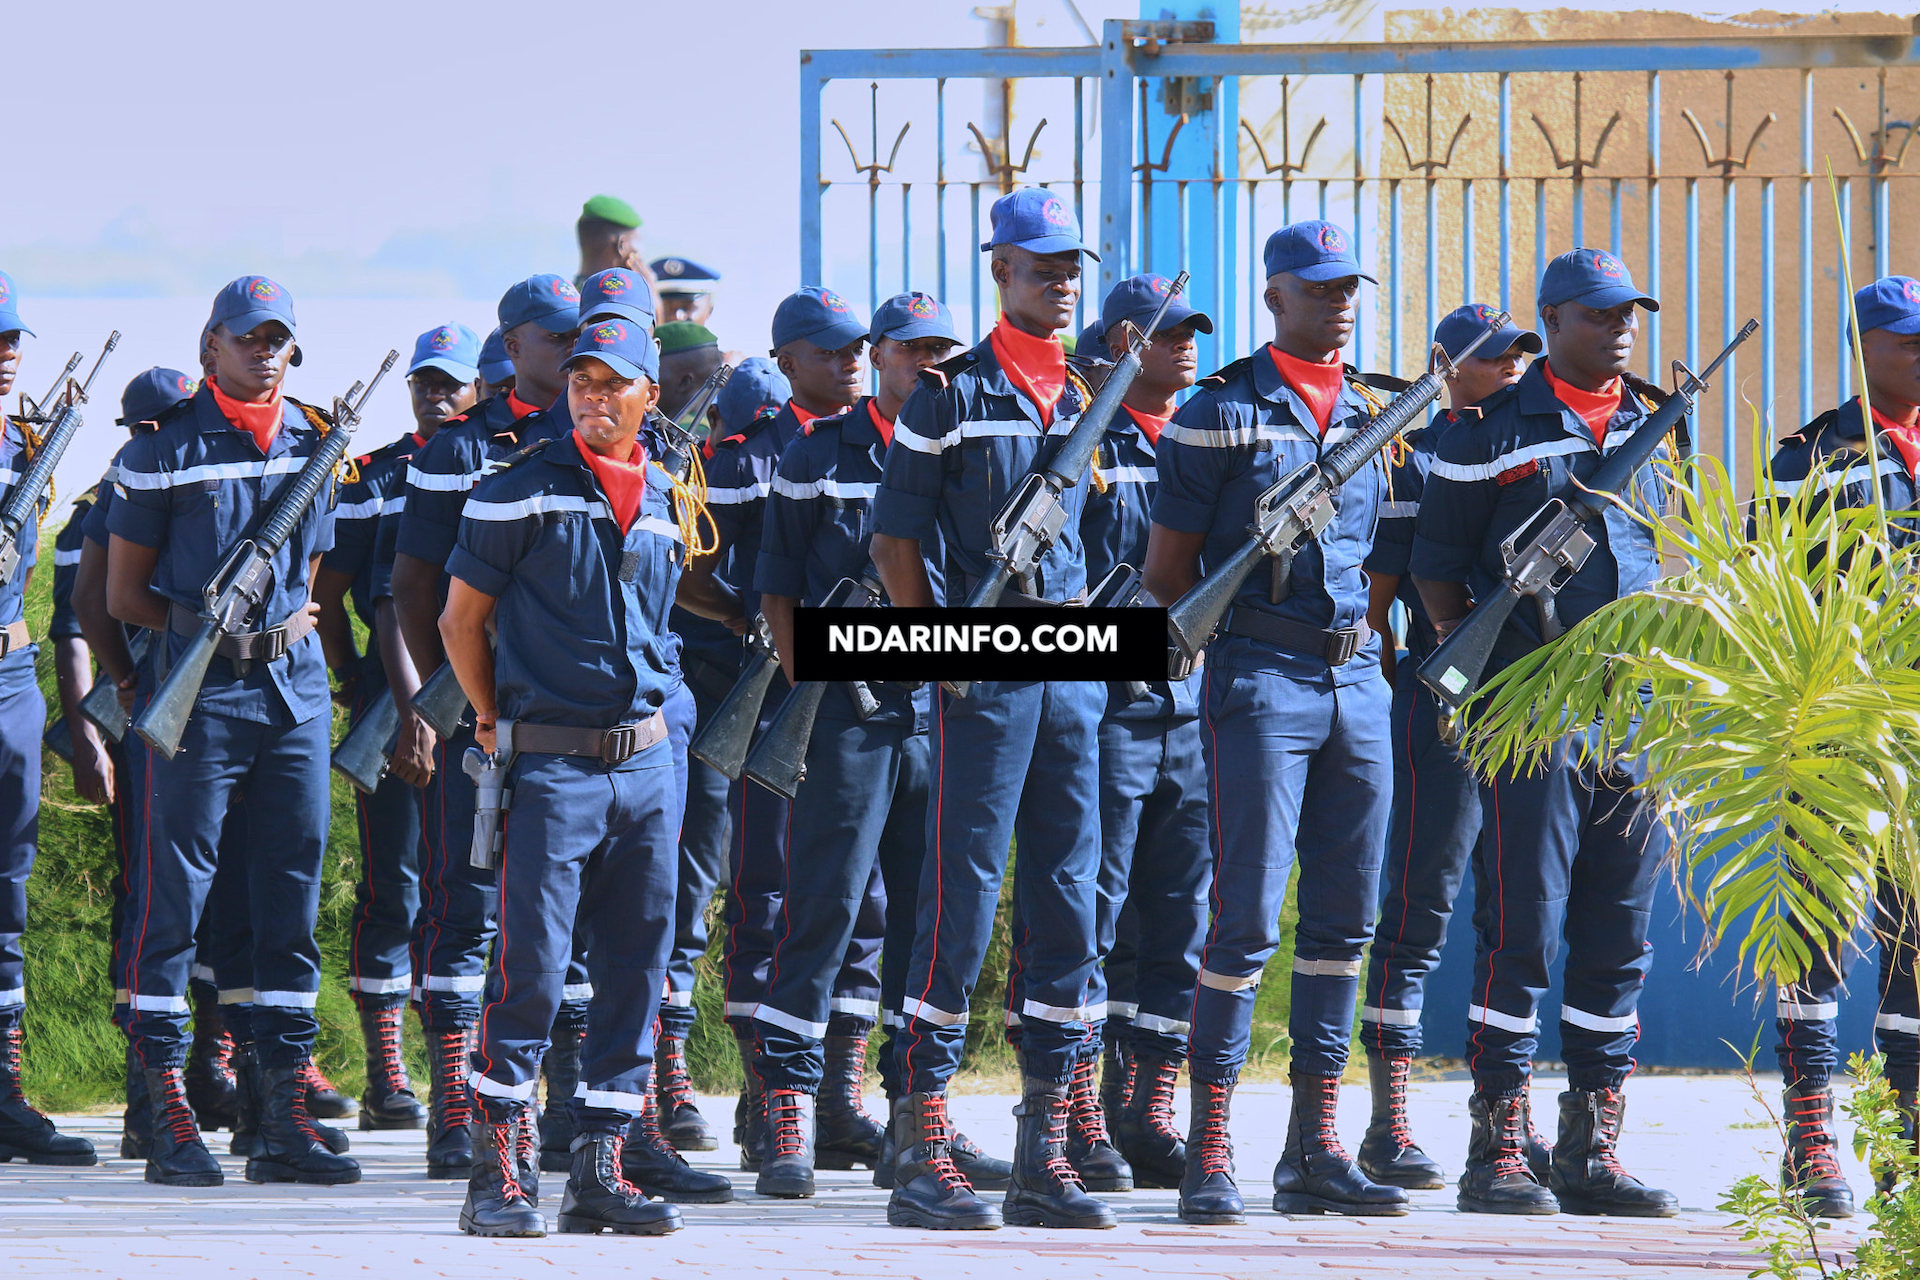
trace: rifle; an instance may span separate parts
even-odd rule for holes
[[[454,672],[451,661],[444,661],[418,688],[410,703],[412,709],[441,739],[451,738],[459,731],[470,709],[470,703]],[[482,478],[518,464],[542,450],[552,441],[542,437],[483,467]],[[397,718],[380,742],[384,744],[398,728]]]
[[[734,781],[741,776],[768,688],[780,666],[764,616],[756,615],[747,658],[740,675],[708,721],[689,742],[689,753]]]
[[[1257,499],[1248,541],[1206,575],[1168,610],[1172,675],[1184,679],[1251,572],[1259,562],[1272,556],[1276,600],[1286,586],[1295,554],[1329,525],[1335,513],[1333,502],[1341,486],[1370,463],[1377,452],[1409,428],[1438,397],[1450,373],[1511,319],[1504,310],[1455,358],[1438,351],[1428,372],[1405,388],[1359,431],[1323,456],[1279,480]]]
[[[1028,579],[1064,528],[1067,516],[1062,494],[1083,480],[1104,436],[1141,367],[1140,356],[1175,297],[1184,290],[1190,274],[1183,270],[1175,279],[1145,330],[1134,329],[1127,352],[1117,361],[1092,402],[1045,467],[1030,473],[1008,498],[990,525],[991,550],[987,556],[995,565],[966,598],[964,606],[969,609],[995,607],[1012,578]],[[947,681],[944,685],[953,696],[963,698],[970,693],[971,681]]]
[[[116,745],[122,742],[129,726],[130,712],[119,702],[117,682],[103,671],[80,701],[77,710],[100,729],[107,738]],[[151,633],[143,630],[130,642],[129,649],[133,665],[137,668],[151,644]]]
[[[806,776],[806,757],[828,681],[803,681],[796,684],[779,707],[744,762],[742,774],[791,801]],[[823,608],[882,608],[882,599],[870,561],[860,579],[843,578],[822,602]],[[880,704],[864,681],[847,682],[858,716],[863,722],[879,711]]]
[[[706,433],[705,424],[707,411],[734,371],[734,366],[722,364],[706,380],[688,401],[678,416],[670,419],[657,415],[666,428],[662,434],[667,446],[667,456],[660,460],[663,467],[675,480],[684,480],[690,468],[692,453]]]
[[[1538,606],[1542,641],[1549,644],[1565,632],[1554,606],[1554,596],[1583,565],[1598,543],[1588,526],[1603,519],[1614,495],[1629,486],[1638,470],[1652,458],[1666,434],[1693,411],[1695,398],[1724,361],[1759,327],[1752,318],[1700,375],[1693,374],[1679,359],[1672,362],[1676,390],[1621,446],[1609,453],[1588,483],[1576,483],[1571,497],[1550,499],[1501,543],[1505,577],[1498,591],[1479,603],[1423,663],[1416,674],[1448,711],[1457,711],[1476,696],[1506,622],[1523,597],[1532,597]]]
[[[66,393],[28,467],[0,507],[0,581],[12,580],[23,557],[20,542],[21,531],[34,521],[35,513],[53,478],[55,469],[83,422],[77,406],[87,402],[89,390],[98,372],[119,341],[119,331],[112,331],[84,384],[75,386],[68,377]]]
[[[1123,561],[1115,564],[1090,595],[1090,608],[1123,608],[1140,607],[1143,593],[1143,577],[1139,570]],[[1152,692],[1150,684],[1142,681],[1132,680],[1123,683],[1128,705],[1135,704],[1150,696]]]
[[[376,790],[388,766],[387,745],[399,729],[400,715],[392,689],[388,687],[369,705],[332,754],[331,766],[359,792],[370,795]]]
[[[19,395],[21,416],[31,423],[43,423],[47,421],[46,406],[67,382],[81,362],[82,353],[75,351],[45,397],[36,402],[30,402],[23,392]]]
[[[272,592],[273,556],[284,546],[343,459],[367,399],[399,357],[397,351],[390,351],[371,383],[363,388],[358,382],[334,404],[334,423],[275,505],[260,532],[237,545],[203,589],[202,624],[168,674],[152,701],[133,726],[136,733],[169,761],[178,754],[185,728],[220,640],[241,631]],[[169,643],[163,634],[155,642]]]

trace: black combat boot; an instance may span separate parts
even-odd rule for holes
[[[49,1119],[26,1102],[21,1082],[24,1030],[18,1025],[0,1030],[0,1164],[19,1158],[30,1164],[66,1166],[86,1166],[98,1163],[95,1148],[86,1139],[60,1134]]]
[[[975,1191],[1005,1190],[1011,1181],[1011,1163],[993,1157],[961,1131],[953,1130],[948,1143],[949,1156],[955,1168]],[[895,1185],[896,1133],[893,1124],[884,1128],[880,1156],[874,1167],[872,1182],[875,1187],[890,1190]],[[897,1096],[889,1094],[887,1100],[890,1117],[898,1106]]]
[[[530,1204],[539,1207],[541,1174],[538,1157],[538,1119],[536,1106],[529,1103],[519,1116],[514,1130],[515,1150],[519,1184]],[[476,1096],[474,1100],[473,1123],[478,1124],[483,1116],[482,1105]]]
[[[403,1005],[375,1008],[361,1007],[360,1018],[366,1049],[366,1089],[361,1101],[358,1126],[362,1131],[422,1129],[426,1126],[427,1112],[419,1101],[405,1067],[402,1049]]]
[[[316,1119],[330,1119],[351,1118],[359,1113],[359,1104],[353,1099],[342,1094],[320,1070],[315,1062],[309,1057],[302,1066],[302,1080],[307,1090],[307,1104],[310,1116]]]
[[[1242,1224],[1246,1220],[1244,1202],[1235,1182],[1229,1126],[1230,1104],[1235,1082],[1207,1082],[1195,1076],[1190,1078],[1190,1120],[1182,1179],[1180,1183],[1179,1216],[1182,1221],[1202,1225]]]
[[[943,1093],[915,1093],[902,1096],[894,1103],[891,1118],[895,1151],[893,1190],[888,1205],[889,1225],[940,1230],[994,1230],[1003,1225],[1000,1210],[978,1198],[965,1177],[958,1171],[949,1151],[952,1133]]]
[[[663,1035],[659,1038],[656,1056],[655,1090],[659,1114],[659,1129],[664,1138],[678,1151],[712,1151],[718,1148],[718,1139],[698,1109],[685,1058],[685,1040]]]
[[[1525,1089],[1499,1095],[1476,1090],[1469,1099],[1470,1143],[1466,1164],[1458,1183],[1458,1207],[1462,1212],[1515,1215],[1550,1215],[1558,1212],[1559,1203],[1535,1175],[1526,1154],[1527,1114]]]
[[[460,1215],[460,1226],[465,1234],[488,1237],[544,1237],[546,1223],[522,1183],[519,1157],[522,1130],[532,1125],[531,1105],[490,1099],[475,1119],[474,1159],[471,1166],[467,1196]]]
[[[541,1063],[546,1083],[546,1104],[539,1118],[540,1149],[539,1168],[551,1172],[571,1172],[575,1162],[572,1152],[575,1133],[569,1101],[573,1098],[580,1082],[581,1054],[586,1029],[584,1019],[557,1021],[551,1031],[551,1041]]]
[[[471,1029],[463,1028],[448,1030],[430,1030],[426,1033],[430,1072],[430,1107],[426,1130],[427,1177],[449,1179],[471,1175],[474,1159],[471,1129],[474,1116],[474,1100],[470,1085]],[[550,1168],[542,1155],[541,1168]]]
[[[796,1090],[775,1088],[764,1092],[763,1097],[766,1114],[766,1144],[757,1176],[755,1190],[758,1195],[789,1199],[809,1198],[815,1194],[814,1170],[815,1098]]]
[[[1340,1142],[1335,1128],[1340,1081],[1338,1076],[1296,1073],[1290,1076],[1293,1094],[1287,1142],[1274,1173],[1274,1212],[1285,1214],[1323,1213],[1350,1216],[1400,1216],[1408,1213],[1408,1197],[1403,1189],[1372,1182],[1359,1170]]]
[[[735,1107],[733,1137],[739,1149],[739,1168],[744,1171],[758,1171],[766,1139],[764,1103],[762,1083],[756,1067],[756,1051],[751,1035],[736,1030],[736,1046],[741,1059],[743,1075],[742,1090]]]
[[[1601,1090],[1569,1090],[1559,1095],[1559,1133],[1553,1149],[1549,1186],[1563,1211],[1579,1215],[1610,1215],[1644,1217],[1672,1217],[1680,1211],[1675,1194],[1646,1186],[1623,1170],[1616,1153],[1623,1120],[1624,1101],[1622,1092],[1616,1088]]]
[[[1109,1131],[1117,1136],[1121,1125],[1121,1116],[1131,1096],[1136,1077],[1135,1055],[1121,1041],[1118,1027],[1105,1027],[1099,1093],[1099,1099]]]
[[[1180,1187],[1185,1171],[1186,1147],[1174,1123],[1173,1105],[1180,1064],[1155,1052],[1143,1051],[1129,1058],[1130,1086],[1115,1132],[1119,1149],[1133,1171],[1136,1186],[1171,1189]]]
[[[692,1168],[658,1129],[656,1103],[650,1092],[639,1116],[630,1124],[622,1151],[622,1168],[627,1178],[649,1196],[673,1203],[730,1203],[733,1198],[732,1183],[724,1176]]]
[[[1911,1151],[1916,1145],[1917,1112],[1920,1108],[1920,1101],[1914,1089],[1895,1089],[1896,1102],[1902,1120],[1901,1137]],[[1896,1171],[1888,1166],[1875,1170],[1876,1191],[1884,1194],[1890,1192],[1896,1187],[1898,1180]]]
[[[622,1164],[623,1133],[579,1133],[574,1140],[573,1159],[559,1215],[559,1232],[596,1234],[604,1230],[615,1234],[664,1235],[683,1226],[679,1210],[667,1202],[650,1199],[623,1176]]]
[[[1536,1181],[1544,1187],[1548,1185],[1550,1177],[1553,1149],[1538,1131],[1531,1118],[1531,1096],[1529,1091],[1522,1090],[1522,1110],[1525,1126],[1525,1159]]]
[[[1412,1058],[1368,1053],[1368,1063],[1372,1097],[1372,1117],[1357,1155],[1360,1168],[1375,1183],[1410,1189],[1436,1189],[1446,1185],[1442,1168],[1415,1143],[1408,1122],[1406,1093]]]
[[[259,1127],[259,1153],[248,1160],[245,1177],[250,1183],[291,1182],[320,1185],[335,1185],[360,1181],[361,1169],[355,1160],[331,1151],[316,1129],[306,1107],[311,1085],[301,1065],[258,1068],[262,1093]]]
[[[868,1035],[864,1032],[854,1036],[828,1036],[825,1041],[824,1069],[814,1115],[814,1165],[821,1169],[844,1170],[878,1167],[886,1128],[864,1111],[863,1087],[866,1072]]]
[[[1836,1136],[1833,1129],[1834,1099],[1830,1082],[1804,1083],[1788,1087],[1783,1094],[1783,1117],[1786,1128],[1787,1146],[1781,1162],[1782,1193],[1797,1193],[1807,1213],[1812,1217],[1842,1219],[1854,1216],[1854,1196],[1838,1165]]]
[[[193,1187],[216,1187],[225,1181],[220,1165],[207,1149],[195,1123],[194,1113],[188,1101],[183,1071],[177,1067],[143,1071],[143,1092],[152,1105],[149,1114],[151,1126],[144,1179],[153,1184]]]
[[[1068,1121],[1065,1155],[1086,1191],[1129,1192],[1134,1188],[1134,1172],[1111,1140],[1107,1127],[1106,1115],[1095,1080],[1096,1060],[1088,1056],[1077,1063],[1068,1083]]]
[[[240,1132],[240,1086],[234,1062],[236,1046],[216,994],[197,982],[192,984],[193,1013],[193,1034],[184,1075],[188,1100],[202,1133],[224,1129],[236,1134]]]
[[[251,1158],[259,1151],[258,1130],[261,1094],[255,1045],[248,1043],[235,1043],[231,1051],[230,1064],[236,1086],[229,1155]]]
[[[1106,1205],[1089,1194],[1067,1155],[1071,1105],[1071,1083],[1023,1077],[1022,1101],[1016,1106],[1017,1127],[1012,1181],[1005,1198],[1002,1217],[1009,1225],[1103,1229],[1117,1226],[1118,1219]],[[1092,1110],[1098,1115],[1097,1098],[1092,1090],[1091,1061],[1087,1061],[1087,1094]]]
[[[145,1073],[139,1065],[133,1049],[129,1043],[126,1055],[126,1102],[120,1148],[121,1159],[146,1160],[150,1154],[153,1137],[153,1110]]]

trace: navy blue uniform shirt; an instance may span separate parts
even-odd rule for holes
[[[374,622],[376,555],[380,525],[389,512],[397,518],[404,510],[408,459],[421,445],[412,432],[355,460],[352,482],[343,484],[335,511],[335,542],[322,561],[326,569],[352,576],[350,594],[355,612],[369,628]],[[369,654],[377,665],[378,645],[369,643]],[[385,578],[390,582],[390,564]],[[391,596],[390,585],[383,594]]]
[[[82,632],[72,606],[72,594],[85,538],[85,527],[101,486],[97,485],[74,500],[72,514],[55,539],[52,599],[52,612],[47,631],[48,639],[81,638]]]
[[[1504,579],[1501,543],[1551,499],[1571,493],[1575,479],[1585,484],[1649,413],[1635,393],[1625,390],[1600,447],[1586,422],[1556,397],[1547,382],[1545,361],[1533,362],[1519,382],[1482,401],[1480,418],[1461,420],[1440,439],[1423,492],[1409,564],[1412,575],[1437,581],[1465,582],[1476,600],[1488,598]],[[1598,545],[1556,596],[1556,612],[1561,624],[1569,628],[1603,605],[1651,585],[1660,573],[1653,533],[1617,508],[1609,505],[1602,527],[1593,529]],[[1621,495],[1646,517],[1657,518],[1664,512],[1665,467],[1657,453]],[[1531,648],[1541,643],[1538,610],[1524,602],[1513,614],[1507,628]]]
[[[1365,426],[1374,409],[1348,376],[1322,436],[1307,404],[1281,376],[1268,350],[1263,349],[1202,381],[1162,434],[1157,451],[1158,486],[1152,521],[1174,531],[1205,535],[1202,565],[1217,565],[1246,544],[1258,497],[1279,480],[1309,464]],[[1322,630],[1354,628],[1365,621],[1370,593],[1361,566],[1371,550],[1376,522],[1385,494],[1385,466],[1375,459],[1343,485],[1334,498],[1335,516],[1319,537],[1302,547],[1293,560],[1286,600],[1272,604],[1270,564],[1256,566],[1235,598],[1233,607],[1269,614],[1296,625]],[[1220,636],[1209,647],[1208,660],[1310,680],[1327,673],[1327,661],[1240,636]],[[1378,678],[1380,637],[1375,636],[1333,675],[1338,685]]]
[[[1877,478],[1880,502],[1889,514],[1920,512],[1920,488],[1898,448],[1883,430],[1876,433],[1877,466],[1868,459],[1860,403],[1856,397],[1840,409],[1829,411],[1780,443],[1768,469],[1780,500],[1790,500],[1810,483],[1844,509],[1866,509],[1874,504],[1874,482]],[[1920,538],[1920,516],[1910,514],[1889,522],[1894,546],[1906,546]]]
[[[546,416],[536,413],[517,421],[505,393],[477,403],[465,413],[443,423],[433,437],[410,456],[406,472],[405,489],[394,532],[394,550],[431,564],[445,565],[455,545],[466,498],[491,463],[507,455],[541,434],[538,430],[523,429],[523,422],[536,422]]]
[[[323,437],[294,400],[284,399],[281,425],[264,456],[251,435],[232,426],[215,403],[211,387],[204,384],[194,395],[161,415],[157,430],[134,437],[121,451],[108,527],[112,535],[159,552],[152,587],[157,593],[197,614],[203,609],[203,589],[236,545],[257,532]],[[235,676],[231,662],[218,656],[211,661],[196,709],[263,724],[299,724],[329,710],[329,687],[318,635],[309,632],[279,661],[251,663],[246,676]],[[331,548],[336,484],[324,487],[272,561],[272,590],[250,629],[277,626],[305,607],[310,593],[309,560]],[[170,662],[183,651],[190,638],[170,632]]]
[[[899,414],[874,512],[875,531],[895,537],[919,540],[925,558],[937,537],[945,566],[948,603],[958,606],[976,581],[991,569],[989,527],[1008,497],[1061,446],[1085,407],[1081,385],[1071,370],[1049,426],[1043,426],[1037,408],[1016,390],[999,364],[988,337],[972,349],[924,372]],[[1078,598],[1087,588],[1086,554],[1079,527],[1089,485],[1077,483],[1062,496],[1068,519],[1062,534],[1037,567],[1029,593],[1052,602]]]
[[[605,729],[653,714],[677,679],[668,656],[667,616],[683,565],[683,542],[674,520],[667,475],[649,462],[643,501],[631,528],[623,536],[601,487],[568,432],[531,458],[481,480],[466,504],[448,573],[496,599],[496,685],[500,717],[543,724]]]
[[[1413,583],[1409,567],[1417,520],[1426,483],[1440,439],[1458,420],[1450,409],[1435,417],[1429,424],[1403,436],[1407,449],[1391,469],[1387,495],[1382,504],[1373,547],[1363,566],[1371,573],[1397,577],[1396,597],[1408,610],[1408,655],[1415,664],[1423,661],[1436,647],[1436,634],[1424,604]]]
[[[22,559],[12,579],[0,583],[0,626],[10,625],[24,619],[24,595],[28,578],[37,560],[38,516],[46,510],[44,498],[40,507],[23,526],[19,534]],[[0,501],[4,501],[29,465],[22,428],[16,421],[7,418],[4,434],[0,434]],[[37,645],[30,644],[0,659],[0,696],[11,696],[35,683],[34,666],[38,650]]]

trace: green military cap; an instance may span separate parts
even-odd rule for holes
[[[642,219],[629,203],[610,195],[598,194],[586,201],[583,207],[583,216],[599,219],[625,227],[640,227]]]
[[[659,325],[655,332],[662,356],[705,347],[717,347],[717,338],[710,330],[700,324],[683,321],[677,321]]]

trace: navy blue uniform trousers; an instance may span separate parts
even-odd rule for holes
[[[494,933],[498,889],[492,873],[470,866],[475,789],[462,767],[465,751],[475,743],[471,727],[463,727],[453,738],[437,740],[433,754],[434,774],[418,798],[421,814],[422,848],[419,907],[413,921],[410,946],[415,1000],[425,1029],[449,1031],[472,1026],[478,1016],[485,982],[487,950]]]
[[[1014,943],[1009,983],[1019,983],[1023,1071],[1036,1078],[1064,1083],[1105,1010],[1105,990],[1095,954],[1100,866],[1098,732],[1107,686],[1098,682],[977,682],[965,700],[938,692],[933,732],[927,858],[919,896],[916,935],[903,998],[902,1072],[912,1092],[944,1092],[963,1051],[969,1003],[989,942],[1013,838],[1019,838],[1012,895],[1026,927]]]
[[[695,1020],[693,997],[696,963],[706,952],[709,937],[706,911],[728,868],[731,819],[728,778],[703,762],[689,758],[685,766],[684,807],[679,827],[679,871],[675,916],[675,939],[668,966],[667,990],[661,1014],[662,1034],[683,1040],[690,1036]],[[693,733],[704,725],[731,686],[732,678],[720,667],[686,651],[682,656],[682,668],[694,708]]]
[[[743,778],[730,784],[728,798],[731,823],[729,854],[729,890],[722,919],[728,937],[723,955],[724,1015],[739,1033],[751,1032],[754,1013],[764,996],[781,906],[790,806],[786,798]],[[763,730],[790,688],[777,674],[763,702],[756,733]]]
[[[1920,1087],[1920,993],[1915,986],[1915,957],[1920,935],[1913,913],[1914,902],[1890,880],[1880,879],[1876,892],[1874,930],[1879,942],[1879,1002],[1875,1025],[1876,1040],[1885,1060],[1885,1076],[1895,1088],[1910,1090]],[[1841,1064],[1835,1023],[1842,989],[1856,953],[1852,945],[1844,945],[1837,960],[1815,947],[1809,972],[1790,988],[1780,991],[1777,1004],[1778,1061],[1786,1083],[1824,1085]]]
[[[1439,738],[1439,704],[1415,675],[1418,664],[1410,655],[1398,664],[1392,702],[1393,802],[1386,841],[1382,898],[1361,1014],[1361,1037],[1366,1049],[1391,1057],[1415,1057],[1422,1049],[1421,1015],[1425,980],[1438,966],[1452,912],[1482,824],[1478,784],[1458,752]]]
[[[531,1101],[573,958],[576,927],[593,941],[584,959],[591,986],[579,1087],[570,1105],[582,1131],[623,1130],[639,1113],[650,1078],[654,1033],[671,942],[676,863],[674,773],[671,746],[662,741],[614,770],[589,759],[538,754],[517,756],[511,772],[512,801],[497,880],[501,917],[471,1083],[480,1094]]]
[[[362,1008],[390,1008],[405,1002],[413,985],[409,938],[419,908],[422,853],[420,792],[388,773],[371,796],[355,791],[357,826],[361,852],[361,874],[355,886],[354,910],[349,928],[349,989]],[[355,697],[352,717],[356,722],[387,688],[376,659],[363,662],[363,676]]]
[[[0,701],[0,1030],[19,1026],[24,1014],[25,994],[23,940],[27,911],[27,880],[35,862],[40,798],[41,737],[46,723],[46,704],[38,686],[30,682]]]
[[[1232,667],[1210,651],[1203,681],[1202,709],[1214,856],[1212,915],[1193,1004],[1190,1068],[1196,1078],[1214,1082],[1235,1081],[1248,1054],[1257,988],[1264,968],[1279,946],[1279,918],[1293,863],[1299,861],[1290,1022],[1294,1072],[1337,1076],[1344,1070],[1359,984],[1362,952],[1371,936],[1390,797],[1389,691],[1381,678],[1336,686],[1331,673],[1309,681],[1265,670]]]

